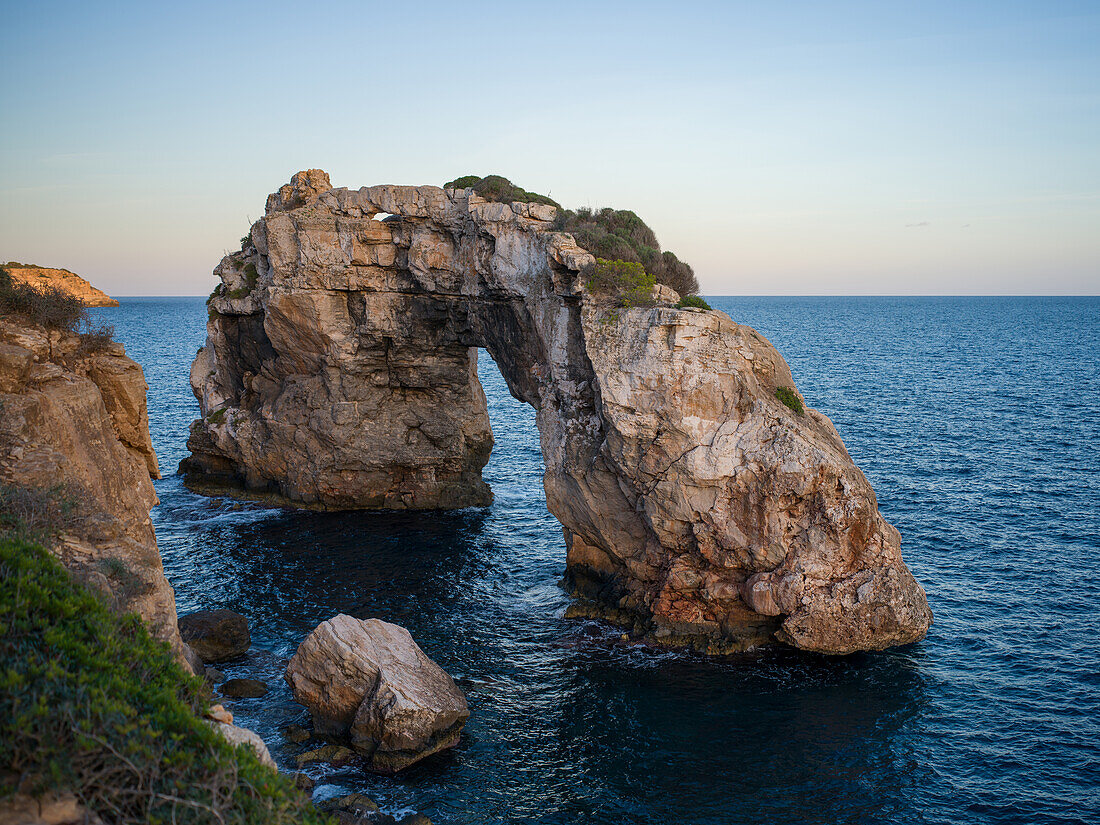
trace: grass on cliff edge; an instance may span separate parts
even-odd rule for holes
[[[10,525],[0,536],[0,758],[0,799],[18,791],[33,795],[70,792],[108,823],[329,823],[287,779],[263,765],[246,745],[235,749],[200,718],[210,701],[203,681],[184,672],[163,643],[152,639],[137,616],[118,617],[89,591],[76,583],[43,545]]]

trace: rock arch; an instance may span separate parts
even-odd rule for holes
[[[611,310],[587,294],[582,273],[593,261],[569,236],[553,231],[553,206],[486,202],[469,190],[398,186],[333,189],[325,172],[309,169],[273,194],[240,251],[226,256],[215,271],[222,283],[211,297],[207,342],[194,361],[190,378],[204,416],[193,424],[183,471],[194,489],[233,489],[278,503],[327,508],[451,508],[487,505],[492,495],[480,477],[493,445],[486,404],[476,373],[476,348],[484,347],[495,360],[514,396],[535,406],[545,466],[546,504],[564,527],[568,573],[579,607],[665,640],[713,652],[738,650],[775,640],[806,649],[842,653],[906,643],[923,637],[932,619],[924,594],[900,558],[900,534],[880,516],[873,491],[827,418],[809,408],[799,416],[775,398],[778,386],[795,386],[785,361],[763,337],[718,312],[676,309],[658,293],[653,307]]]

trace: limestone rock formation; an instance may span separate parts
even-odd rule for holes
[[[144,376],[140,367],[127,357],[120,343],[90,353],[81,349],[79,336],[0,319],[0,483],[19,488],[46,489],[65,488],[78,516],[52,549],[75,576],[105,593],[120,612],[136,612],[146,621],[152,634],[168,642],[183,662],[186,653],[177,630],[174,594],[165,576],[148,510],[158,501],[150,477],[160,477],[149,434]]]
[[[208,724],[228,741],[232,746],[245,745],[252,749],[261,763],[277,771],[277,766],[270,754],[265,742],[254,730],[243,728],[229,722],[214,720],[207,720]]]
[[[78,297],[87,307],[118,307],[119,302],[92,285],[85,279],[68,270],[13,263],[3,265],[15,282],[27,283],[36,287],[50,286]]]
[[[443,508],[487,504],[491,495],[480,474],[493,445],[485,401],[476,373],[476,347],[487,348],[515,397],[535,407],[544,461],[547,505],[564,526],[568,580],[581,600],[576,610],[608,617],[658,639],[714,652],[740,650],[775,641],[830,654],[875,649],[922,639],[932,619],[924,594],[900,558],[900,535],[879,514],[874,494],[827,418],[809,408],[799,415],[779,400],[776,390],[798,393],[785,361],[765,339],[719,312],[674,308],[671,290],[653,292],[653,307],[613,307],[586,288],[593,258],[553,226],[554,206],[486,202],[469,190],[385,185],[352,190],[331,188],[325,173],[310,169],[273,194],[240,251],[226,256],[215,271],[222,283],[211,297],[207,342],[192,365],[191,382],[204,416],[192,425],[189,458],[180,466],[193,488],[232,490],[278,503],[327,508]]]
[[[469,715],[465,697],[452,680],[437,664],[427,657],[404,628],[377,619],[361,620],[343,614],[320,624],[299,647],[286,669],[286,679],[298,701],[310,709],[317,733],[347,736],[356,750],[365,755],[370,769],[391,774],[433,753],[454,746]]]

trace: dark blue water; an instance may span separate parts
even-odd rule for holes
[[[173,474],[197,408],[186,381],[190,361],[206,334],[202,299],[133,299],[102,313],[147,373],[152,438],[165,473],[153,519],[180,611],[226,606],[250,617],[255,649],[246,662],[225,669],[232,675],[258,674],[274,688],[267,698],[227,702],[242,723],[260,731],[285,769],[302,748],[283,741],[280,726],[305,718],[280,679],[283,666],[307,632],[339,611],[401,623],[466,689],[473,713],[462,746],[395,779],[317,770],[319,797],[355,788],[391,809],[416,808],[438,823],[1009,823],[1100,822],[1100,300],[1075,298],[716,298],[711,303],[762,332],[784,353],[808,402],[830,416],[877,491],[882,512],[902,531],[904,556],[927,592],[937,620],[926,640],[907,649],[835,659],[778,651],[723,662],[623,645],[605,627],[560,618],[568,602],[557,584],[565,561],[560,528],[545,510],[534,413],[508,395],[490,359],[481,369],[497,444],[485,475],[497,495],[492,509],[438,514],[377,513],[329,514],[267,510],[192,495]]]

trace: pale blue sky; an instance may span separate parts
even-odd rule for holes
[[[456,175],[499,173],[567,204],[634,208],[656,231],[663,245],[693,264],[708,294],[898,294],[1097,293],[1100,289],[1100,2],[883,2],[859,3],[429,3],[5,3],[0,34],[0,257],[71,268],[113,294],[206,294],[214,284],[210,271],[262,211],[265,197],[301,168],[324,167],[337,185],[441,183]]]

